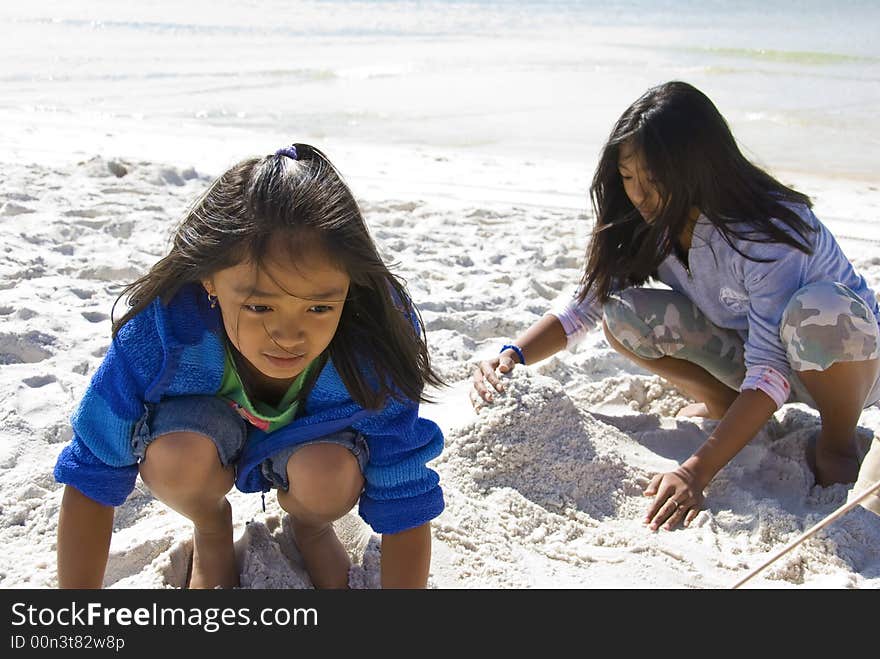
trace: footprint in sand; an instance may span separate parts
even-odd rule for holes
[[[31,201],[35,201],[39,198],[33,196],[26,193],[15,192],[11,192],[4,195],[9,199],[16,201],[24,202]]]
[[[80,279],[93,279],[111,282],[128,281],[132,281],[136,279],[143,273],[139,270],[132,267],[115,267],[107,265],[101,265],[99,266],[87,267],[80,271],[77,275]]]
[[[125,176],[128,172],[128,168],[120,162],[115,160],[107,161],[107,168],[109,172],[118,178]]]
[[[35,212],[35,210],[25,206],[12,202],[5,202],[0,209],[0,215],[9,216],[15,216]]]
[[[430,331],[445,330],[454,331],[469,336],[472,340],[481,341],[500,336],[513,336],[521,329],[522,324],[502,317],[488,316],[465,312],[459,317],[438,315],[432,318],[428,317],[424,318],[426,329]]]
[[[25,378],[21,381],[27,386],[33,388],[39,388],[57,381],[57,378],[51,374],[47,374],[43,375],[39,375]]]
[[[172,167],[157,167],[148,181],[155,185],[171,185],[179,187],[185,185],[187,181],[198,176],[194,169],[191,168],[180,171]]]
[[[106,215],[106,211],[98,208],[92,208],[88,209],[75,209],[66,211],[62,214],[67,217],[88,218],[97,218]],[[105,222],[98,223],[78,222],[78,224],[92,228],[96,226],[102,226]]]
[[[104,586],[116,584],[122,582],[119,586],[124,586],[124,580],[130,577],[136,577],[140,579],[147,567],[171,548],[174,542],[174,537],[170,533],[136,542],[126,543],[117,541],[108,558],[104,579]]]
[[[30,331],[23,334],[0,334],[0,364],[4,365],[20,363],[34,363],[42,361],[52,356],[52,352],[46,347],[54,345],[55,337],[36,331]]]
[[[536,279],[531,279],[529,283],[531,287],[538,295],[546,300],[554,300],[559,295],[559,291],[550,288]]]
[[[94,291],[78,288],[71,288],[71,292],[79,298],[84,300],[92,298],[95,294]]]
[[[107,225],[105,229],[109,234],[116,238],[124,240],[131,238],[134,225],[133,221],[114,221]]]

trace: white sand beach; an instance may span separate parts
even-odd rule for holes
[[[709,484],[705,509],[689,529],[651,532],[641,523],[649,501],[640,494],[649,477],[687,457],[705,438],[711,423],[674,418],[686,399],[656,377],[640,371],[610,349],[598,329],[576,350],[514,372],[508,394],[476,415],[467,398],[470,364],[537,319],[553,302],[569,295],[578,278],[589,213],[550,203],[519,188],[520,203],[483,203],[447,196],[370,194],[359,199],[384,257],[396,262],[422,312],[435,364],[450,384],[422,414],[439,422],[447,438],[444,453],[432,464],[440,474],[447,507],[434,524],[434,553],[430,583],[434,588],[725,588],[846,501],[848,486],[817,487],[803,457],[805,442],[817,430],[818,415],[802,405],[789,405]],[[4,164],[0,229],[4,249],[0,298],[0,386],[2,437],[0,443],[1,587],[54,587],[55,535],[61,489],[51,476],[55,457],[71,435],[68,418],[108,345],[111,307],[121,284],[143,271],[163,252],[171,224],[209,179],[186,164],[95,158],[58,168]],[[141,483],[117,513],[105,586],[115,588],[165,588],[182,586],[190,541],[190,523],[155,500]],[[764,587],[876,588],[880,583],[880,517],[859,507],[782,558],[749,584]],[[268,495],[263,513],[259,494],[232,493],[243,588],[310,588],[278,502]],[[818,211],[833,200],[835,213],[857,228],[870,221],[880,204],[877,187],[836,181],[814,191]],[[337,524],[353,557],[352,588],[378,587],[379,539],[353,512]],[[841,240],[871,284],[880,288],[880,262],[874,241]],[[461,165],[412,157],[410,171],[450,170],[450,178],[462,176]],[[867,443],[880,429],[880,410],[872,406],[862,417],[860,432]],[[846,205],[833,195],[851,184]]]
[[[109,345],[111,308],[122,286],[146,271],[165,252],[170,231],[191,201],[227,166],[248,155],[268,153],[294,139],[321,146],[351,184],[380,250],[406,282],[423,316],[434,363],[449,385],[421,410],[445,431],[445,450],[432,464],[440,475],[447,508],[433,523],[433,556],[429,586],[438,589],[503,588],[723,589],[730,586],[846,501],[851,486],[817,487],[804,457],[805,442],[818,430],[818,414],[803,405],[786,405],[706,489],[706,506],[689,529],[651,532],[642,522],[650,501],[640,493],[651,476],[686,458],[707,436],[715,422],[675,418],[687,400],[669,385],[624,360],[595,329],[577,349],[515,371],[507,393],[477,415],[468,401],[470,368],[572,293],[579,279],[592,218],[587,193],[599,143],[623,108],[651,83],[680,76],[719,91],[720,104],[773,173],[813,197],[816,213],[830,227],[858,270],[880,292],[880,188],[876,136],[853,130],[862,114],[879,110],[864,71],[880,60],[819,62],[770,58],[740,74],[798,87],[802,75],[834,78],[837,67],[858,66],[858,101],[850,114],[817,104],[797,116],[771,113],[768,90],[737,96],[739,75],[695,66],[687,56],[657,49],[636,55],[654,68],[612,85],[622,44],[603,32],[607,43],[581,62],[572,41],[560,44],[561,71],[590,70],[603,97],[593,105],[586,90],[547,105],[525,100],[484,146],[477,140],[498,117],[471,98],[454,117],[416,107],[420,88],[404,92],[393,81],[424,65],[429,56],[400,57],[398,71],[373,70],[360,78],[354,66],[361,47],[387,64],[394,59],[391,46],[365,41],[326,65],[337,72],[346,67],[355,89],[379,95],[385,87],[414,105],[398,114],[362,113],[355,93],[351,111],[315,125],[320,107],[284,114],[235,115],[247,77],[204,85],[203,107],[231,106],[222,119],[193,118],[189,104],[197,97],[163,87],[163,77],[125,77],[126,90],[144,90],[141,101],[116,96],[107,108],[103,89],[113,75],[83,61],[88,77],[70,71],[54,110],[39,101],[46,71],[38,56],[0,80],[7,100],[0,108],[6,130],[0,141],[0,541],[0,588],[54,588],[57,519],[62,490],[51,475],[57,455],[71,436],[69,418]],[[190,522],[155,501],[140,480],[134,493],[117,510],[105,585],[109,588],[181,588],[192,542]],[[746,587],[776,589],[880,587],[880,517],[859,506],[778,560]],[[312,587],[275,498],[231,492],[242,589]],[[353,512],[336,524],[352,558],[351,588],[379,588],[379,538]],[[589,130],[552,142],[553,109],[571,100],[588,106]],[[51,2],[62,18],[52,24],[45,15],[1,17],[24,30],[59,30],[70,38],[86,28]],[[451,42],[468,89],[479,90],[481,78],[465,61],[485,51],[475,40]],[[175,33],[117,17],[94,34],[114,35],[122,54],[124,30],[171,38]],[[806,138],[821,123],[820,139],[865,147],[824,156]],[[858,432],[866,446],[880,431],[880,407],[865,409]],[[197,44],[190,44],[177,69],[197,77]],[[515,51],[512,36],[493,53],[496,64]],[[552,66],[550,46],[542,41],[541,66]],[[733,56],[732,68],[757,56],[751,52]],[[564,113],[559,128],[575,130],[576,120]],[[177,103],[187,106],[186,115],[162,114]],[[536,136],[527,129],[529,115],[541,124]],[[328,35],[324,51],[347,36]],[[363,121],[365,132],[356,139],[355,117]],[[509,75],[532,75],[511,63]],[[145,116],[132,116],[136,103],[143,103]],[[419,121],[436,128],[416,135]]]

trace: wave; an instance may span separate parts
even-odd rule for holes
[[[694,53],[705,53],[727,57],[755,60],[766,62],[778,62],[816,66],[852,63],[875,63],[880,62],[880,58],[818,51],[796,51],[755,48],[709,47],[690,47],[679,47],[677,50]]]
[[[335,79],[341,76],[331,69],[306,69],[272,69],[241,72],[217,71],[167,71],[112,73],[80,74],[64,73],[51,75],[52,82],[56,83],[150,81],[203,80],[215,79],[219,81],[249,79],[290,80],[316,82]],[[19,82],[31,82],[40,77],[21,73],[4,76],[0,74],[0,83]],[[240,88],[242,85],[236,85],[231,88]]]
[[[142,33],[187,34],[194,36],[241,36],[268,35],[287,38],[343,37],[351,38],[379,36],[401,38],[418,38],[447,36],[456,33],[456,28],[450,25],[448,29],[439,29],[435,26],[427,26],[423,23],[414,23],[403,25],[391,25],[359,23],[356,27],[334,26],[329,22],[323,24],[309,23],[307,28],[297,28],[289,26],[209,24],[147,21],[67,19],[42,18],[20,19],[16,23],[24,24],[60,26],[69,28],[90,29],[132,30]]]

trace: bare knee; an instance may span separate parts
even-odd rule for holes
[[[315,443],[299,449],[290,458],[287,465],[289,488],[287,492],[279,491],[278,498],[280,505],[293,516],[304,521],[318,522],[336,520],[346,514],[356,503],[363,487],[363,479],[357,459],[346,447],[329,443]]]
[[[838,362],[823,370],[812,370],[798,371],[797,375],[806,387],[823,418],[842,418],[847,416],[847,411],[857,419],[863,407],[868,403],[867,397],[871,392],[880,373],[880,358],[871,360]]]
[[[158,498],[163,499],[170,495],[176,498],[202,498],[206,499],[223,497],[232,487],[234,480],[232,470],[222,466],[214,441],[204,435],[192,432],[177,432],[160,436],[147,447],[145,456],[140,465],[140,474],[145,483]]]

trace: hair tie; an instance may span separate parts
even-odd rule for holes
[[[274,155],[281,155],[286,156],[294,160],[298,160],[297,150],[295,145],[291,145],[277,150]]]

